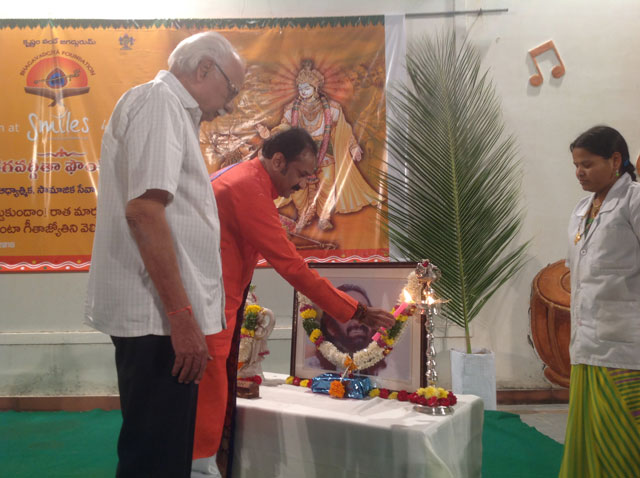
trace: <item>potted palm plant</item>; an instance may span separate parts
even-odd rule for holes
[[[466,351],[452,351],[452,384],[455,393],[485,394],[493,379],[493,397],[483,396],[486,408],[495,408],[495,368],[492,352],[477,354],[471,347],[469,325],[496,291],[524,266],[527,243],[515,244],[523,221],[519,205],[521,172],[513,136],[505,135],[500,104],[487,72],[481,73],[479,53],[467,42],[458,47],[454,32],[433,39],[426,37],[410,46],[407,56],[409,84],[397,86],[390,95],[393,118],[389,121],[388,148],[393,161],[383,176],[388,188],[389,198],[388,210],[381,213],[386,216],[390,241],[397,247],[397,253],[405,259],[418,260],[426,256],[442,270],[442,277],[435,285],[436,292],[449,300],[442,314],[465,331]],[[479,361],[486,362],[490,377],[478,379],[477,372],[469,370]],[[472,378],[475,384],[466,384],[464,376]]]

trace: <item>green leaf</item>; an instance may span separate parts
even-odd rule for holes
[[[379,171],[380,179],[385,182],[390,197],[388,210],[380,212],[387,221],[390,240],[397,246],[400,258],[415,261],[428,258],[442,270],[442,278],[433,285],[437,293],[450,300],[443,308],[443,315],[466,330],[467,348],[470,353],[469,325],[492,295],[523,267],[528,243],[516,244],[522,224],[522,211],[519,205],[522,172],[517,154],[515,138],[505,133],[499,100],[487,72],[480,72],[480,56],[470,44],[464,43],[458,50],[454,32],[434,39],[426,37],[410,46],[407,57],[407,68],[411,84],[398,86],[390,92],[390,106],[394,114],[389,122],[388,148],[395,161],[390,163],[387,171]]]

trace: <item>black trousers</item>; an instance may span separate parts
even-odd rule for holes
[[[175,357],[169,336],[148,335],[139,337],[113,337],[123,422],[118,441],[118,459],[116,478],[190,478],[198,388],[194,383],[182,384],[171,373]]]

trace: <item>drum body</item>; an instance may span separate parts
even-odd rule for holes
[[[531,334],[535,349],[545,365],[544,374],[549,381],[563,387],[569,387],[570,367],[569,345],[570,341],[570,272],[562,259],[542,269],[533,280],[530,307],[530,318]]]

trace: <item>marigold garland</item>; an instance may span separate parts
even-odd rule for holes
[[[394,391],[384,388],[375,388],[371,389],[368,395],[371,398],[379,397],[383,399],[396,400],[403,402],[407,401],[424,406],[429,406],[433,407],[438,406],[454,406],[457,402],[457,398],[453,392],[437,387],[430,386],[428,387],[418,388],[415,392],[410,393],[406,390]],[[344,387],[338,379],[331,383],[329,392],[330,396],[342,398],[344,395]],[[311,388],[311,380],[298,378],[300,377],[289,376],[285,381],[286,384],[300,386],[307,388]],[[342,395],[339,395],[339,386],[333,384],[339,384],[343,390]]]
[[[413,317],[418,321],[419,310],[415,305],[411,305],[398,315],[394,324],[389,330],[382,328],[375,333],[367,347],[356,352],[352,355],[342,352],[329,340],[322,333],[317,319],[317,312],[310,300],[298,292],[299,313],[302,320],[302,325],[311,342],[315,344],[318,351],[330,362],[338,368],[349,369],[350,372],[367,369],[375,365],[393,350],[393,346],[397,343],[405,329],[409,318]],[[421,286],[415,275],[415,272],[410,272],[405,288],[412,297],[420,297]],[[390,312],[395,313],[396,307]]]
[[[251,352],[252,344],[255,336],[255,332],[258,325],[259,316],[263,309],[262,307],[256,304],[245,305],[243,322],[240,333],[240,340],[238,356],[238,368],[241,368],[248,359]]]

